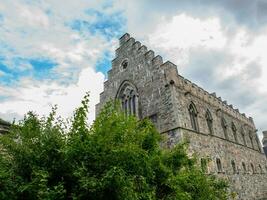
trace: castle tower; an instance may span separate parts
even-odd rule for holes
[[[255,125],[252,118],[241,113],[230,104],[223,100],[214,93],[210,93],[185,78],[178,73],[177,66],[169,61],[164,62],[160,55],[155,56],[154,51],[150,50],[139,42],[126,33],[120,39],[120,45],[116,50],[116,56],[112,61],[112,66],[108,73],[108,78],[104,83],[104,90],[100,95],[100,102],[96,106],[96,115],[100,112],[104,105],[107,101],[117,99],[121,101],[121,105],[124,111],[128,115],[134,115],[140,119],[149,118],[153,122],[160,133],[166,136],[167,140],[165,147],[171,148],[176,144],[186,139],[190,141],[188,152],[190,154],[195,153],[199,159],[199,164],[201,164],[201,159],[206,158],[210,160],[206,172],[229,180],[231,192],[237,192],[237,199],[247,200],[258,199],[262,199],[267,196],[267,162],[260,143]]]

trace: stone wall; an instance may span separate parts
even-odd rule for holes
[[[266,190],[267,186],[267,163],[263,151],[256,133],[256,129],[252,118],[240,113],[238,109],[233,108],[233,106],[229,105],[214,93],[211,94],[201,88],[178,74],[176,65],[168,61],[163,63],[161,56],[155,56],[153,51],[149,50],[139,42],[129,36],[129,34],[125,34],[120,39],[120,46],[116,51],[116,57],[112,62],[112,68],[108,73],[108,79],[104,84],[104,91],[100,96],[100,102],[96,107],[96,114],[100,112],[106,102],[110,100],[114,100],[125,82],[129,82],[136,88],[138,95],[138,117],[143,118],[147,117],[151,119],[160,132],[168,137],[167,144],[170,147],[186,138],[190,141],[189,150],[190,154],[195,153],[200,158],[209,158],[207,173],[211,174],[215,174],[224,178],[228,179],[231,185],[230,190],[238,194],[238,199],[260,199],[267,196]],[[197,110],[197,122],[199,127],[197,131],[193,130],[188,109],[192,102]],[[212,117],[212,135],[209,131],[205,114],[208,109]],[[221,123],[223,117],[227,125],[227,139],[225,136]],[[215,159],[220,159],[223,169],[219,170]],[[232,123],[236,128],[236,139],[234,136],[232,128]]]
[[[138,94],[138,109],[139,107],[138,117],[142,118],[154,116],[157,121],[156,126],[161,131],[166,129],[170,129],[172,124],[176,119],[174,116],[173,101],[169,87],[165,87],[166,81],[164,70],[168,70],[171,66],[167,63],[163,63],[161,56],[155,56],[153,51],[148,51],[146,47],[137,42],[126,33],[120,40],[120,46],[116,51],[116,58],[112,60],[112,68],[108,73],[108,79],[104,84],[104,92],[100,94],[100,103],[96,105],[96,114],[101,110],[106,102],[116,98],[117,93],[121,86],[126,81],[136,86]],[[126,59],[128,63],[126,69],[121,65]]]
[[[193,131],[189,129],[179,128],[166,133],[168,140],[168,146],[171,147],[177,143],[177,138],[181,138],[189,140],[189,154],[191,155],[195,154],[199,160],[199,166],[201,159],[208,159],[207,172],[209,174],[214,174],[229,181],[231,186],[230,191],[237,194],[237,199],[248,200],[259,199],[267,197],[267,164],[263,154],[256,150],[248,148],[240,144],[226,140],[217,136],[213,136],[203,133]],[[223,169],[219,172],[216,161],[219,157]],[[231,163],[233,160],[235,164],[235,171]],[[253,165],[254,170],[252,169],[251,164]],[[243,162],[245,166],[245,170],[243,166]]]

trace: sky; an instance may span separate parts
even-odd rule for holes
[[[53,105],[58,104],[58,114],[64,117],[69,117],[80,104],[82,98],[88,90],[90,94],[89,124],[95,119],[95,104],[99,102],[99,95],[102,91],[107,72],[111,67],[111,60],[115,57],[114,52],[118,45],[118,38],[127,32],[133,37],[163,57],[165,61],[169,60],[177,65],[180,74],[195,83],[209,92],[215,92],[230,104],[254,119],[260,138],[262,138],[262,131],[267,129],[266,113],[267,107],[267,0],[225,0],[221,1],[205,0],[170,0],[166,1],[154,0],[55,0],[0,0],[0,118],[7,120],[20,120],[30,110],[42,115],[46,115],[50,112]]]

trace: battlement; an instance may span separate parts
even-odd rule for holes
[[[254,127],[253,117],[248,117],[243,113],[239,113],[239,109],[235,108],[232,104],[228,104],[226,100],[222,100],[222,98],[217,96],[216,92],[210,93],[205,90],[189,80],[178,74],[177,66],[169,61],[163,62],[162,56],[157,55],[156,57],[153,50],[148,50],[148,48],[140,42],[131,37],[129,33],[125,33],[119,40],[120,45],[116,50],[116,58],[112,61],[113,65],[114,65],[117,58],[119,57],[120,53],[126,50],[131,50],[136,53],[144,55],[147,62],[152,62],[153,65],[162,67],[164,69],[172,69],[167,72],[165,72],[169,83],[171,82],[177,86],[185,90],[185,95],[191,94],[219,108],[218,110],[222,111],[242,121],[252,127]]]
[[[244,114],[246,113],[241,113],[240,114],[239,109],[235,108],[232,104],[228,104],[226,100],[224,100],[220,97],[217,97],[217,95],[215,92],[211,93],[208,92],[194,83],[193,83],[187,79],[180,75],[179,74],[178,79],[176,82],[178,87],[180,87],[186,90],[186,91],[185,95],[189,94],[189,93],[196,96],[201,99],[213,105],[218,107],[223,111],[240,120],[248,124],[252,127],[254,127],[253,117],[248,117]]]

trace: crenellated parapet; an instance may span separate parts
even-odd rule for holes
[[[232,104],[228,104],[226,100],[224,100],[220,97],[217,97],[216,93],[215,92],[211,93],[208,92],[194,83],[192,82],[180,75],[176,76],[178,77],[172,77],[172,79],[175,83],[176,86],[184,90],[185,91],[185,95],[189,95],[190,94],[195,96],[198,98],[219,109],[219,111],[226,113],[231,116],[243,122],[243,123],[249,125],[254,131],[255,127],[254,122],[252,117],[247,117],[244,113],[240,113],[238,108],[234,108]]]
[[[226,113],[231,116],[239,120],[248,125],[252,129],[256,129],[254,124],[253,117],[247,117],[244,113],[240,113],[239,109],[235,108],[232,104],[228,104],[227,101],[223,100],[221,97],[217,97],[216,93],[210,93],[205,90],[182,76],[178,74],[177,66],[169,61],[163,62],[162,56],[156,55],[153,50],[149,50],[146,46],[141,44],[141,42],[137,41],[133,38],[126,32],[119,40],[120,45],[116,50],[116,57],[112,61],[112,69],[108,73],[109,77],[113,69],[116,71],[113,66],[118,66],[118,62],[122,58],[119,56],[125,56],[125,52],[130,52],[137,55],[142,54],[144,55],[146,62],[150,63],[154,66],[159,66],[163,69],[166,76],[167,82],[168,85],[170,82],[185,91],[185,95],[191,94],[204,101],[218,108],[222,112]]]

